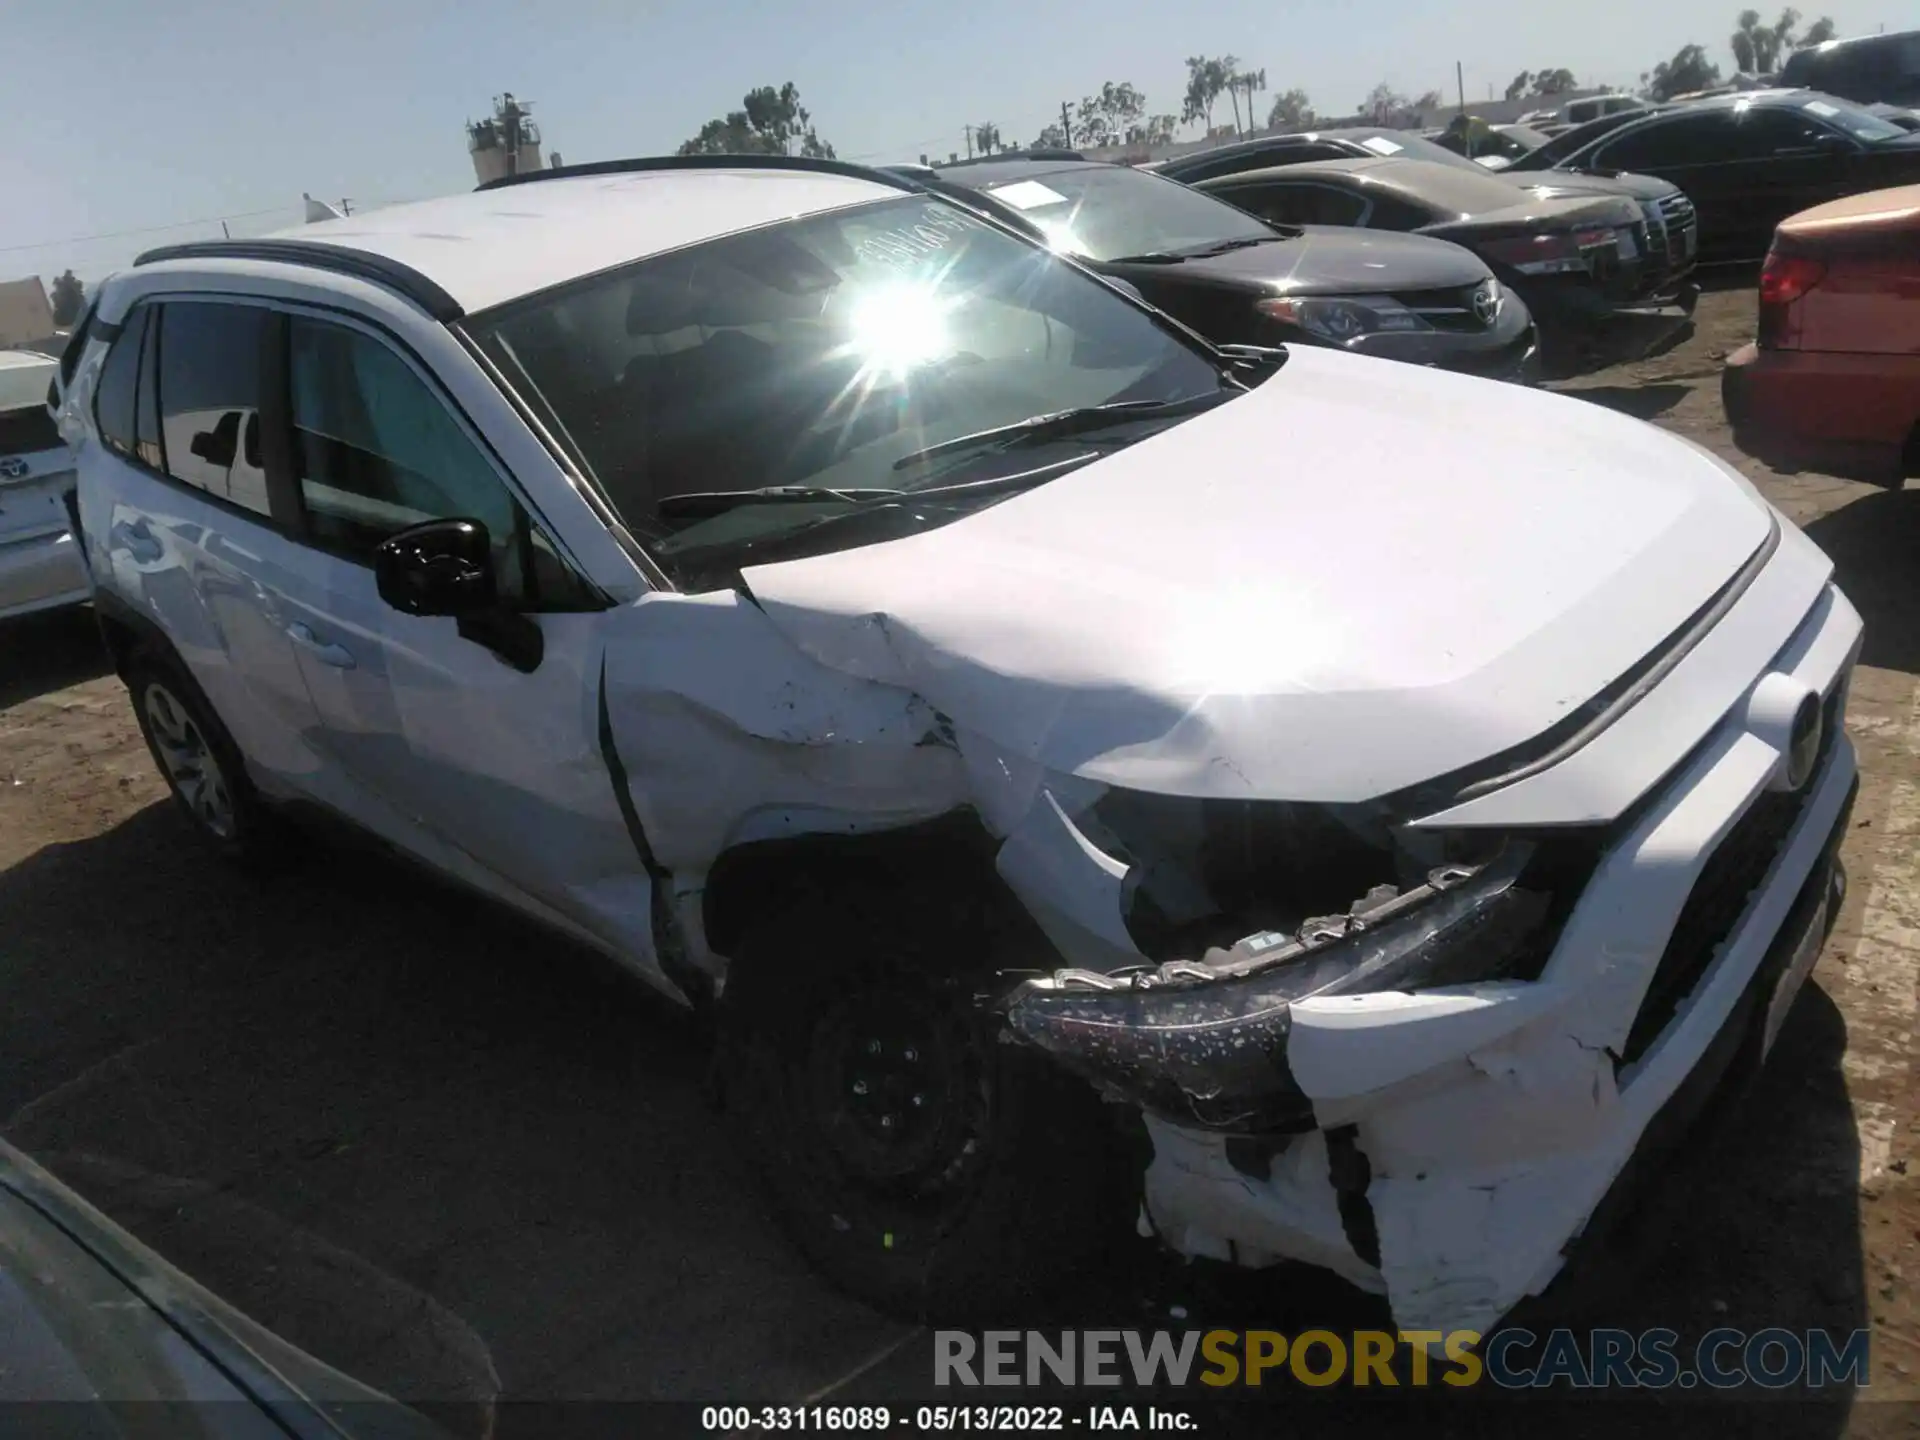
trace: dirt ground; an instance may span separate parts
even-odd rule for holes
[[[0,1110],[5,1133],[185,1268],[284,1334],[365,1379],[410,1398],[477,1405],[491,1398],[793,1400],[816,1395],[879,1398],[929,1375],[927,1337],[823,1289],[773,1231],[720,1140],[703,1089],[699,1046],[675,1016],[601,962],[390,859],[327,841],[287,876],[250,882],[204,859],[172,812],[84,612],[0,627]],[[1905,1432],[1920,1413],[1920,1197],[1910,1170],[1920,1133],[1912,1060],[1920,934],[1920,495],[1771,472],[1731,450],[1718,397],[1720,359],[1750,333],[1752,301],[1744,284],[1703,297],[1695,336],[1666,354],[1560,387],[1675,430],[1729,457],[1828,551],[1869,628],[1848,719],[1865,778],[1844,856],[1852,881],[1840,924],[1761,1081],[1735,1122],[1661,1185],[1638,1223],[1631,1281],[1585,1302],[1565,1323],[1674,1328],[1872,1328],[1872,1386],[1860,1394],[1824,1392],[1739,1428],[1820,1435]],[[1147,1266],[1069,1301],[1078,1323],[1154,1324],[1175,1304],[1288,1331],[1328,1322],[1319,1289],[1296,1276],[1207,1281],[1177,1268]],[[1677,1407],[1672,1433],[1734,1427]]]

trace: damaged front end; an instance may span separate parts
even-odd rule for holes
[[[1102,1090],[1178,1124],[1234,1133],[1301,1133],[1317,1125],[1311,1101],[1296,1082],[1287,1055],[1293,1005],[1304,999],[1526,978],[1536,974],[1552,943],[1553,894],[1538,886],[1540,847],[1522,840],[1507,842],[1485,861],[1438,865],[1410,889],[1376,884],[1345,913],[1311,917],[1293,928],[1260,930],[1230,944],[1149,967],[1108,973],[1068,968],[1022,983],[1006,1002],[1005,1023],[1013,1036],[1048,1053]]]

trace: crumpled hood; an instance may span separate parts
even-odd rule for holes
[[[1773,519],[1757,496],[1709,457],[1640,422],[1574,399],[1368,358],[1296,346],[1287,365],[1258,389],[1043,486],[933,531],[882,544],[746,570],[746,584],[775,625],[808,656],[845,673],[908,689],[1006,752],[1113,785],[1191,796],[1337,801],[1368,799],[1476,762],[1540,734],[1679,629],[1767,539]]]

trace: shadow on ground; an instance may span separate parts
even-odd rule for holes
[[[1920,564],[1920,490],[1876,491],[1811,521],[1804,530],[1834,561],[1838,583],[1861,613],[1866,626],[1861,664],[1920,675]]]
[[[1756,262],[1733,262],[1699,266],[1695,272],[1693,278],[1704,293],[1751,290],[1756,290],[1761,266]]]
[[[500,1435],[552,1433],[558,1411],[514,1408],[521,1401],[792,1400],[825,1392],[838,1402],[985,1399],[932,1387],[932,1340],[825,1289],[772,1229],[721,1137],[703,1085],[704,1050],[683,1020],[623,974],[536,928],[378,855],[323,842],[293,874],[252,883],[203,858],[171,811],[156,805],[91,840],[47,847],[1,875],[0,1109],[9,1136],[167,1256],[303,1348],[411,1401],[469,1406],[497,1382],[505,1401]],[[1570,1327],[1670,1328],[1686,1348],[1716,1326],[1856,1329],[1865,1314],[1855,1198],[1860,1157],[1840,1066],[1846,1036],[1834,1005],[1810,988],[1797,1005],[1770,1066],[1731,1126],[1660,1184],[1617,1260],[1617,1282],[1548,1317]],[[1375,1329],[1385,1323],[1378,1304],[1310,1271],[1249,1272],[1178,1265],[1141,1246],[1071,1293],[1003,1323],[1009,1328]],[[1382,1394],[1280,1381],[1218,1413],[1206,1433],[1294,1433],[1318,1418],[1343,1432],[1461,1434],[1539,1426],[1542,1409],[1505,1391]],[[1673,1393],[1657,1408],[1593,1393],[1549,1413],[1575,1435],[1737,1433],[1829,1437],[1845,1428],[1847,1394],[1756,1406],[1740,1391],[1709,1406]]]
[[[0,709],[106,674],[112,668],[90,606],[26,616],[0,625]]]
[[[1567,388],[1565,394],[1644,420],[1651,420],[1669,411],[1691,393],[1691,386],[1679,383],[1658,383],[1637,386],[1619,385]]]
[[[1618,1232],[1604,1264],[1552,1291],[1527,1319],[1541,1338],[1562,1325],[1584,1338],[1594,1328],[1676,1331],[1674,1352],[1690,1369],[1695,1348],[1714,1329],[1828,1329],[1840,1340],[1866,1324],[1867,1306],[1858,1234],[1859,1146],[1841,1068],[1846,1038],[1842,1015],[1823,992],[1804,990],[1761,1077],[1716,1130],[1702,1133],[1683,1164],[1667,1173]],[[1056,1390],[1044,1398],[1058,1403],[1150,1399],[1199,1409],[1207,1433],[1255,1435],[1320,1433],[1315,1419],[1339,1434],[1469,1437],[1487,1432],[1537,1435],[1546,1422],[1562,1437],[1753,1435],[1823,1440],[1846,1432],[1854,1396],[1850,1388],[1632,1391],[1621,1389],[1573,1391],[1570,1384],[1518,1392],[1484,1382],[1468,1391],[1437,1383],[1417,1390],[1404,1367],[1398,1389],[1303,1386],[1281,1369],[1259,1389],[1212,1390],[1197,1384],[1155,1396]],[[1143,1256],[1137,1268],[1116,1271],[1045,1315],[1007,1322],[1044,1328],[1269,1329],[1294,1337],[1307,1330],[1392,1329],[1380,1304],[1310,1270],[1254,1272],[1161,1264]],[[935,1387],[935,1339],[927,1333],[831,1397],[868,1402],[1010,1400],[1009,1392]],[[1521,1343],[1510,1353],[1516,1366],[1537,1366],[1542,1349]]]
[[[683,1017],[601,959],[382,856],[324,843],[293,874],[253,883],[206,859],[169,808],[153,806],[91,840],[47,847],[0,875],[0,971],[9,1003],[0,1012],[0,1106],[8,1136],[174,1262],[308,1351],[410,1401],[469,1402],[492,1368],[507,1398],[796,1397],[836,1378],[902,1328],[825,1289],[773,1230],[723,1142],[705,1089],[704,1050]]]

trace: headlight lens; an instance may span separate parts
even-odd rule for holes
[[[1424,988],[1507,976],[1520,969],[1548,923],[1549,898],[1516,884],[1531,855],[1525,845],[1510,848],[1482,866],[1442,866],[1417,890],[1357,906],[1350,914],[1308,921],[1296,931],[1253,935],[1198,962],[1176,961],[1136,973],[1107,975],[1069,969],[1022,985],[1009,999],[1004,1017],[1011,1032],[1097,1084],[1181,1123],[1226,1130],[1303,1130],[1313,1127],[1312,1107],[1295,1083],[1285,1059],[1293,1002],[1313,996]]]
[[[1266,316],[1296,326],[1332,343],[1344,344],[1372,333],[1417,331],[1428,328],[1423,320],[1398,301],[1386,296],[1360,297],[1276,297],[1256,301],[1256,309]]]

